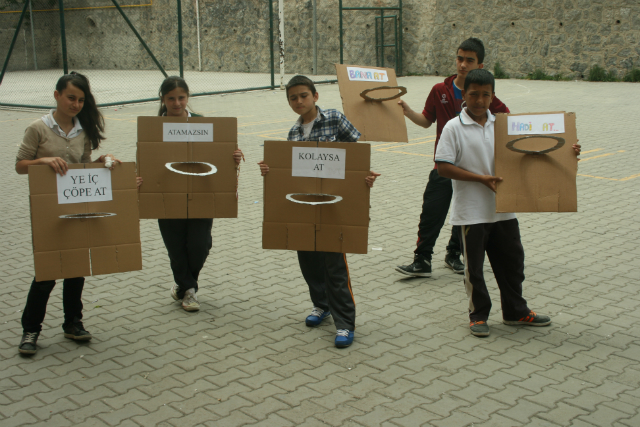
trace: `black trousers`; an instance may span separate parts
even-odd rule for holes
[[[211,234],[213,219],[158,219],[159,228],[170,259],[170,263],[175,282],[180,288],[178,295],[182,299],[186,291],[193,288],[197,293],[198,289],[198,276],[209,254],[212,244],[212,238]]]
[[[464,246],[465,268],[465,286],[469,300],[469,316],[471,321],[484,321],[488,319],[491,307],[491,301],[483,275],[484,255],[487,254],[499,288],[502,311],[504,320],[518,320],[528,315],[530,311],[525,300],[522,295],[522,284],[524,280],[524,252],[521,242],[517,218],[512,220],[461,226]]]
[[[299,264],[303,275],[308,285],[311,298],[313,305],[325,311],[330,311],[334,319],[336,329],[342,329],[355,330],[355,318],[356,314],[355,305],[346,258],[346,254],[330,252],[310,251],[298,251]]]
[[[452,184],[450,179],[439,176],[437,170],[433,169],[430,173],[428,182],[423,197],[423,203],[419,226],[418,235],[417,246],[414,253],[421,255],[430,260],[431,259],[436,241],[443,226],[451,203],[453,192]],[[446,248],[446,251],[461,252],[460,231],[460,226],[453,226],[450,239]]]
[[[24,333],[31,332],[41,332],[43,323],[46,313],[46,309],[49,297],[56,283],[54,280],[37,282],[34,277],[31,285],[22,317],[22,325]],[[63,296],[64,322],[69,323],[81,320],[83,306],[81,298],[85,279],[81,277],[76,278],[64,279],[63,284]]]

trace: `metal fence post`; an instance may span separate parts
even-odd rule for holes
[[[284,0],[279,0],[279,51],[280,73],[280,88],[281,90],[285,88],[284,82],[285,68],[285,60],[284,37]]]
[[[340,56],[340,64],[343,64],[343,9],[342,0],[339,0],[339,34]]]
[[[269,6],[269,32],[270,54],[270,63],[271,85],[271,89],[275,89],[275,75],[274,52],[274,45],[273,22],[273,0],[268,0]]]
[[[25,0],[25,4],[22,13],[20,17],[12,40],[4,63],[2,71],[0,75],[0,84],[1,84],[5,74],[15,43],[17,39],[18,34],[22,24],[23,19],[26,13],[27,7],[29,3],[29,0]]]
[[[168,75],[165,70],[153,54],[148,46],[131,22],[128,17],[120,6],[116,0],[112,0],[114,5],[120,13],[130,28],[134,33],[145,49],[158,68],[166,78]]]
[[[179,67],[180,77],[184,78],[183,54],[182,20],[181,5],[181,0],[177,0],[177,7],[178,29],[179,53]]]
[[[399,9],[399,24],[400,30],[396,37],[399,35],[399,43],[398,41],[399,48],[397,49],[396,56],[399,57],[397,73],[398,77],[403,75],[403,28],[402,19],[403,9],[402,0],[400,0],[398,5]]]
[[[64,74],[68,74],[67,46],[66,45],[66,33],[64,15],[64,9],[63,0],[59,0],[60,29],[62,53],[63,66]]]
[[[317,8],[317,0],[313,0],[313,57],[313,74],[316,75],[318,74],[317,65]]]
[[[29,4],[30,22],[32,45],[34,61],[34,69],[36,70],[38,69],[37,62],[36,45],[35,43],[34,28],[32,10],[31,0],[28,0]]]

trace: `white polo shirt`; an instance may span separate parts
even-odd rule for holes
[[[473,173],[481,175],[495,175],[494,150],[494,132],[495,116],[487,111],[488,119],[483,127],[470,118],[465,107],[458,117],[451,119],[444,127],[436,150],[435,161],[449,163]],[[515,213],[496,213],[495,193],[483,184],[476,182],[452,180],[453,188],[453,206],[450,221],[451,225],[468,225],[484,223],[492,223],[516,218]]]

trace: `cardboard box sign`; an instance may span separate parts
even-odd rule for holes
[[[139,193],[140,209],[140,218],[150,219],[159,218],[237,218],[237,173],[233,153],[237,147],[237,118],[177,117],[155,117],[138,117],[138,138],[137,149],[138,174],[144,181]],[[213,170],[210,165],[215,167],[215,173],[205,175]]]
[[[397,104],[398,99],[379,101],[366,100],[360,95],[365,90],[378,88],[382,86],[398,87],[394,69],[335,64],[337,72],[337,76],[345,117],[362,133],[360,141],[408,142],[407,128],[402,108]],[[391,97],[400,93],[398,89],[382,89],[369,92],[365,95],[374,99]]]
[[[32,235],[36,281],[42,281],[141,270],[142,264],[137,195],[135,176],[135,163],[118,164],[112,172],[100,164],[70,164],[68,173],[63,180],[48,166],[30,166],[28,170],[30,194]],[[111,200],[105,200],[105,193],[111,193]],[[91,213],[101,213],[96,217],[85,217]]]
[[[497,114],[495,126],[495,173],[504,179],[497,185],[496,200],[496,212],[577,212],[577,191],[576,186],[577,158],[571,146],[577,142],[575,119],[575,113],[551,112],[549,113]],[[539,154],[526,152],[542,152]]]
[[[361,143],[266,141],[264,145],[264,159],[270,170],[264,181],[263,249],[279,249],[367,254],[368,245],[369,209],[369,189],[365,182],[370,170],[370,145]],[[297,201],[320,203],[315,205],[295,202]],[[324,194],[328,196],[308,196],[308,194]]]

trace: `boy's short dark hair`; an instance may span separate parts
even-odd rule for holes
[[[476,84],[481,86],[490,84],[492,88],[492,92],[495,92],[495,81],[494,77],[492,73],[484,69],[474,69],[467,74],[464,84],[464,88],[465,92],[466,92],[471,84]]]
[[[484,59],[485,55],[485,51],[483,43],[480,39],[472,37],[462,42],[458,49],[458,50],[471,51],[476,53],[478,61],[478,64],[483,64]]]
[[[301,75],[296,75],[287,83],[286,88],[286,94],[288,99],[288,92],[290,88],[301,85],[305,86],[311,90],[312,96],[316,94],[315,86],[312,80],[305,76]]]

